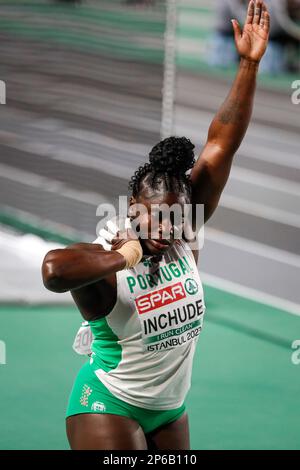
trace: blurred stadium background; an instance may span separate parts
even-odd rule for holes
[[[230,33],[219,27],[220,2],[204,0],[137,1],[109,0],[58,1],[42,0],[0,0],[0,79],[6,83],[7,104],[0,107],[0,340],[6,344],[6,365],[0,363],[0,449],[62,449],[68,447],[64,433],[64,411],[72,382],[83,360],[72,352],[71,345],[81,318],[68,295],[54,295],[43,288],[39,271],[43,257],[51,247],[79,240],[90,241],[95,238],[97,205],[106,201],[115,203],[119,195],[127,194],[128,180],[166,130],[193,139],[199,152],[204,143],[211,119],[227,93],[236,68]],[[218,210],[206,229],[205,244],[199,263],[207,298],[207,323],[199,344],[194,370],[193,386],[188,399],[193,449],[299,449],[299,406],[300,368],[292,363],[292,342],[300,338],[299,240],[300,204],[299,106],[292,103],[292,83],[300,78],[300,4],[295,0],[289,3],[291,18],[282,7],[287,2],[270,1],[278,24],[260,76],[254,116],[246,138],[236,158],[231,178]],[[242,0],[226,0],[221,6],[235,9],[244,5]],[[170,40],[166,41],[165,30],[170,32]],[[171,60],[175,50],[176,68]],[[172,78],[175,70],[176,76],[174,90]],[[168,97],[175,95],[173,106]]]

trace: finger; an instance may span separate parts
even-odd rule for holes
[[[125,227],[126,233],[131,237],[129,238],[138,239],[138,237],[132,225],[131,221],[129,217],[128,216],[125,220]]]
[[[102,245],[102,246],[106,251],[111,249],[111,243],[110,243],[103,237],[101,236],[100,235],[94,243],[101,245]]]
[[[264,23],[263,27],[264,31],[266,31],[268,34],[270,31],[270,15],[268,11],[266,11],[264,17]]]
[[[263,28],[265,23],[265,16],[267,9],[266,10],[266,6],[263,2],[262,6],[262,10],[260,22],[260,27]]]
[[[94,244],[98,244],[103,245],[105,243],[106,245],[106,241],[102,236],[98,236],[98,238],[92,243]]]
[[[129,235],[128,231],[126,230],[121,232],[122,231],[117,232],[117,235],[115,237],[116,240],[128,240],[130,238]]]
[[[117,233],[118,229],[117,225],[111,220],[107,222],[107,226],[112,233],[115,234]]]
[[[123,238],[121,238],[115,237],[112,241],[112,250],[115,251],[122,247],[126,242]]]
[[[257,0],[255,6],[254,17],[253,24],[255,24],[259,25],[261,19],[262,9],[262,4],[261,0]]]
[[[265,19],[265,13],[263,12],[261,16],[260,23],[259,25],[261,29],[264,29]]]
[[[240,39],[242,35],[242,31],[240,26],[237,20],[232,20],[232,23],[234,31],[235,40],[236,40]]]
[[[115,236],[115,234],[113,234],[104,229],[101,229],[99,233],[99,235],[105,239],[106,241],[111,242]]]
[[[125,228],[126,230],[131,228],[132,226],[131,227],[131,222],[129,217],[127,217],[125,221]]]
[[[247,15],[246,20],[246,24],[251,24],[253,23],[255,7],[255,3],[254,0],[251,0],[248,7]]]

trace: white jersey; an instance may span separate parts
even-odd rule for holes
[[[134,268],[117,272],[117,300],[112,312],[105,317],[89,322],[93,335],[91,363],[97,377],[114,396],[134,406],[155,410],[167,410],[179,408],[183,403],[191,383],[192,364],[196,346],[202,327],[205,309],[202,285],[193,255],[187,243],[183,241],[177,241],[163,256],[161,261],[155,264],[152,258],[144,259]]]

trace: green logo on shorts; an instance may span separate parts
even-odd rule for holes
[[[197,282],[193,279],[190,278],[185,281],[185,290],[189,293],[187,294],[193,295],[197,294],[199,289]]]
[[[89,397],[92,393],[92,389],[87,385],[86,384],[83,386],[82,393],[80,398],[80,402],[82,406],[88,407],[88,403]]]

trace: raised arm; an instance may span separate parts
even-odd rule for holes
[[[263,56],[267,47],[270,28],[270,17],[265,3],[261,0],[250,1],[243,31],[236,20],[232,20],[234,30],[236,47],[240,57],[240,63],[238,72],[230,92],[228,96],[213,120],[209,129],[207,142],[192,171],[191,176],[193,187],[193,204],[205,204],[205,222],[211,217],[217,206],[229,176],[234,155],[238,149],[245,135],[251,118],[256,85],[256,79],[260,60]]]

